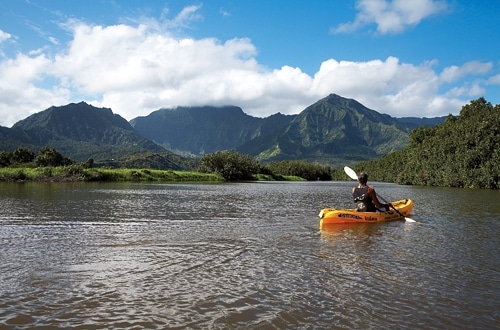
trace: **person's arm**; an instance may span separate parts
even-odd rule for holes
[[[388,207],[388,205],[380,203],[377,197],[377,195],[373,187],[370,186],[368,190],[368,196],[371,197],[372,201],[377,209],[379,209],[383,207]]]

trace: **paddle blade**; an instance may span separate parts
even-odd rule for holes
[[[406,218],[404,218],[406,222],[416,222],[416,221],[410,218],[404,217]]]
[[[347,166],[345,166],[344,169],[344,171],[351,179],[356,180],[358,179],[358,177],[355,171],[349,167]]]

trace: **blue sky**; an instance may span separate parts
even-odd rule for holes
[[[500,19],[500,0],[359,0],[355,1],[303,0],[118,1],[98,0],[13,0],[0,3],[0,125],[9,127],[17,121],[51,106],[83,101],[99,107],[108,107],[128,120],[162,108],[205,105],[236,105],[252,116],[265,117],[275,113],[295,114],[331,93],[355,99],[371,109],[397,117],[408,116],[431,117],[458,113],[463,105],[481,96],[493,104],[500,104]]]

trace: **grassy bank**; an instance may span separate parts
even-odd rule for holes
[[[305,179],[297,176],[291,176],[277,175],[261,174],[257,174],[256,176],[255,174],[255,179],[259,181],[306,181]]]
[[[0,168],[0,182],[96,182],[100,181],[105,182],[166,182],[223,182],[224,180],[220,175],[190,171],[161,170],[145,169],[132,169],[120,168],[116,169],[104,168],[84,168],[78,165],[69,165],[71,166],[47,167],[18,167]],[[258,174],[255,179],[261,181],[304,181],[304,179],[295,176],[267,175]]]
[[[138,182],[167,181],[175,182],[182,181],[193,181],[208,182],[223,181],[223,178],[215,174],[211,174],[195,172],[166,170],[138,169],[81,168],[81,166],[71,165],[72,166],[50,167],[24,168],[0,168],[0,181],[9,182],[21,182],[25,181],[40,182],[78,182],[113,181],[134,181]]]

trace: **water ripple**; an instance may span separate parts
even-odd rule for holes
[[[88,329],[99,328],[216,328],[223,329],[246,328],[327,328],[350,329],[354,328],[489,329],[499,327],[499,239],[497,197],[476,192],[457,197],[455,190],[378,185],[387,196],[411,196],[417,201],[413,225],[400,221],[382,224],[335,226],[319,232],[317,214],[322,207],[348,203],[350,183],[314,183],[185,184],[40,185],[10,186],[0,185],[0,258],[2,269],[0,276],[0,327],[30,329],[35,327]],[[470,202],[479,195],[487,206],[482,208]]]

